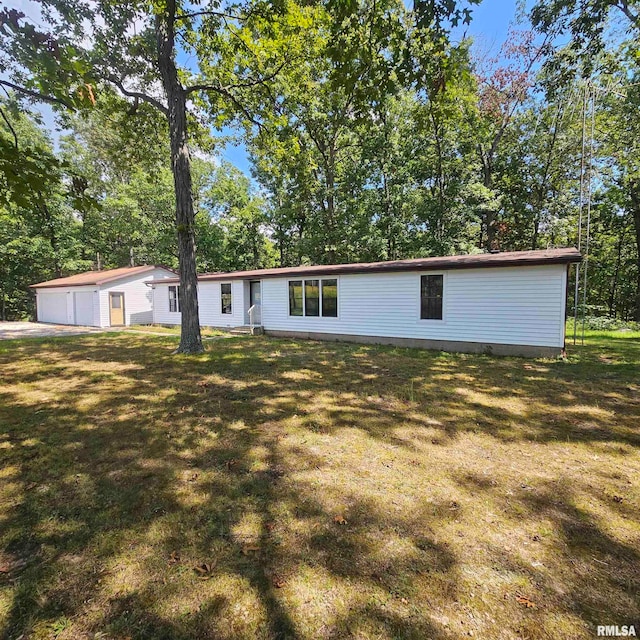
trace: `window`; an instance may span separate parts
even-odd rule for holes
[[[327,317],[337,317],[337,279],[322,279],[322,316]]]
[[[431,319],[442,320],[443,316],[443,275],[426,275],[421,277],[421,319]]]
[[[305,315],[310,316],[320,316],[320,295],[319,280],[305,280]]]
[[[169,304],[169,312],[180,312],[179,290],[179,286],[168,286]]]
[[[290,316],[329,317],[337,317],[337,279],[310,279],[310,280],[289,281],[289,312]]]
[[[291,316],[303,316],[303,304],[302,285],[302,281],[289,281],[289,312]]]
[[[221,310],[222,314],[232,314],[232,298],[231,283],[222,283],[221,286]]]

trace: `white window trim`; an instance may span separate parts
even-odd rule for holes
[[[448,289],[447,284],[447,271],[430,271],[428,272],[420,272],[417,277],[417,319],[419,324],[434,324],[441,325],[446,323],[447,319],[447,293]],[[421,277],[430,275],[439,275],[443,276],[442,314],[442,319],[426,318],[421,318],[421,297],[422,293],[421,286]]]
[[[340,314],[340,280],[338,276],[319,276],[304,278],[305,277],[286,279],[286,285],[287,303],[288,317],[293,318],[308,318],[325,319],[331,321],[339,320]],[[336,300],[336,316],[326,316],[322,314],[322,304],[323,300],[322,287],[322,280],[336,280],[337,293]],[[319,315],[309,316],[306,313],[305,281],[319,280]],[[293,282],[302,282],[302,291],[303,315],[293,315],[291,311],[289,295],[290,285]]]

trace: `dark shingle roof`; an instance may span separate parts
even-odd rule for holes
[[[198,276],[198,280],[203,282],[236,279],[254,279],[321,275],[324,276],[346,274],[412,271],[417,270],[444,270],[474,268],[525,266],[551,264],[567,264],[581,261],[581,254],[576,248],[561,248],[544,250],[490,253],[422,258],[382,262],[303,266],[241,271],[206,273]],[[169,278],[162,281],[166,283],[178,282],[179,278]]]

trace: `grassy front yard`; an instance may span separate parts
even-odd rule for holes
[[[640,334],[590,334],[587,348],[571,350],[568,361],[509,359],[262,338],[237,338],[208,342],[208,353],[196,359],[170,355],[176,338],[119,333],[50,340],[6,341],[0,345],[0,635],[8,638],[131,639],[400,638],[564,639],[595,638],[595,625],[640,623]]]

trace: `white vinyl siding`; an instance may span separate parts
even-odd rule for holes
[[[339,318],[290,316],[288,284],[293,278],[263,279],[262,323],[266,330],[275,330],[407,338],[539,346],[562,347],[564,340],[564,302],[566,287],[566,265],[545,265],[536,266],[449,270],[444,274],[443,321],[425,321],[420,319],[420,276],[430,272],[412,272],[341,275],[338,279]]]
[[[267,331],[291,331],[378,337],[414,338],[418,339],[551,347],[562,347],[564,343],[564,318],[566,286],[566,265],[535,266],[465,269],[432,272],[426,271],[340,275],[338,279],[338,317],[308,316],[290,316],[289,311],[289,282],[306,278],[266,278],[262,280],[262,324]],[[200,323],[204,326],[232,327],[244,324],[249,303],[249,287],[247,281],[232,280],[233,314],[221,314],[221,281],[206,281],[199,284]],[[420,277],[430,273],[444,275],[443,320],[421,320]],[[168,313],[167,285],[156,284],[154,295],[154,322],[164,324],[180,324],[180,313]],[[309,279],[323,279],[322,274]]]
[[[200,321],[201,326],[224,327],[235,327],[245,325],[245,312],[248,304],[249,288],[246,286],[246,300],[244,281],[240,280],[231,280],[232,314],[222,314],[221,281],[200,282],[198,286],[198,298]],[[161,324],[176,325],[181,323],[181,312],[169,313],[168,290],[168,285],[160,284],[155,284],[154,295],[154,323]]]
[[[102,285],[100,291],[99,305],[100,327],[110,327],[109,302],[109,292],[124,292],[125,325],[139,324],[149,324],[153,322],[153,292],[151,286],[144,283],[152,280],[176,276],[173,272],[159,268],[144,273],[124,278]],[[165,292],[168,306],[168,295],[165,288]]]

